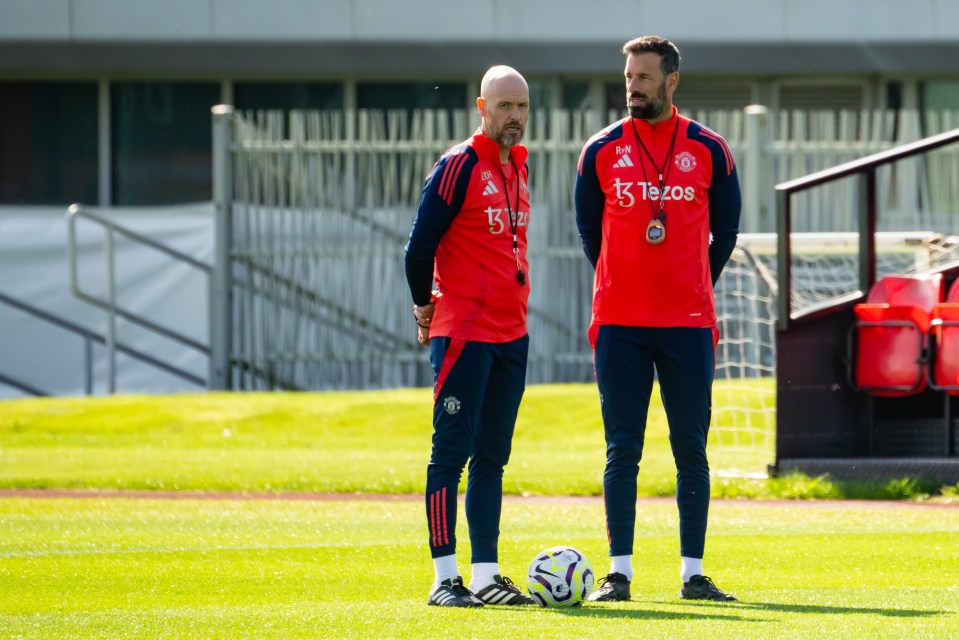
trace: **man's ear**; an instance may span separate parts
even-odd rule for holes
[[[667,81],[669,88],[670,86],[670,91],[674,92],[678,87],[680,82],[679,71],[671,73]]]
[[[480,115],[484,115],[483,114],[485,107],[485,99],[482,97],[476,97],[476,104],[477,110]]]

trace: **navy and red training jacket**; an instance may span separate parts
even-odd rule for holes
[[[599,325],[618,325],[652,327],[716,327],[713,287],[736,245],[741,211],[741,192],[734,160],[725,139],[701,124],[679,115],[674,106],[672,118],[653,125],[641,119],[624,118],[599,132],[587,142],[581,154],[574,191],[577,224],[586,256],[595,268],[590,338],[593,343]],[[665,217],[665,241],[653,245],[646,240],[647,227],[662,202]],[[638,132],[645,149],[635,137]]]
[[[405,262],[407,281],[415,304],[422,306],[432,301],[435,307],[430,329],[430,337],[449,337],[472,341],[500,343],[513,341],[526,335],[529,291],[527,252],[527,231],[530,214],[530,197],[528,186],[527,149],[521,145],[511,147],[509,162],[501,166],[498,144],[480,131],[469,139],[447,151],[436,163],[427,177],[417,215],[406,247]],[[516,234],[519,264],[513,250],[513,228]],[[518,267],[525,275],[521,284],[517,277]]]

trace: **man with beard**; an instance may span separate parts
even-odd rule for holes
[[[716,347],[718,336],[713,289],[736,244],[741,206],[740,186],[733,158],[724,139],[701,124],[680,115],[671,100],[679,84],[679,51],[669,40],[647,35],[624,44],[626,96],[629,115],[590,138],[581,154],[575,188],[576,219],[586,256],[595,269],[592,314],[588,334],[593,350],[607,452],[603,484],[611,569],[590,601],[629,601],[636,508],[637,477],[654,377],[658,377],[676,469],[683,599],[734,601],[703,574],[702,568],[711,484],[706,451]]]
[[[481,118],[481,128],[469,139],[445,152],[429,173],[406,249],[405,266],[420,343],[429,346],[434,378],[433,432],[426,484],[426,509],[435,579],[427,604],[442,606],[480,607],[485,604],[528,605],[534,602],[499,571],[498,542],[502,497],[502,476],[509,457],[518,408],[524,392],[529,339],[527,332],[528,293],[527,232],[530,210],[528,184],[527,149],[520,144],[530,110],[528,84],[515,69],[497,65],[486,72],[476,104]],[[472,553],[472,578],[468,589],[460,576],[455,555],[456,537],[457,487],[468,460],[465,508]]]

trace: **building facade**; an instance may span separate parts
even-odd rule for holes
[[[682,81],[675,100],[683,111],[763,104],[772,109],[959,109],[959,1],[914,0],[905,11],[899,0],[679,0],[669,3],[635,0],[168,0],[0,0],[0,206],[82,203],[101,206],[142,206],[211,200],[211,105],[228,102],[240,109],[471,109],[483,70],[494,64],[512,64],[530,79],[533,108],[620,110],[623,103],[621,43],[637,35],[661,34],[676,42],[683,54]]]

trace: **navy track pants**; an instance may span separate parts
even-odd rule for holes
[[[655,372],[668,421],[670,443],[677,470],[677,501],[679,513],[681,556],[703,558],[709,504],[710,482],[706,448],[711,406],[711,391],[715,362],[712,328],[654,328],[608,325],[599,327],[594,354],[607,449],[604,483],[604,496],[611,556],[632,555],[636,512],[636,487]]]
[[[430,356],[434,374],[434,398],[432,450],[427,472],[426,505],[431,554],[434,558],[455,553],[456,535],[457,490],[463,470],[469,461],[465,500],[465,510],[471,545],[471,562],[497,562],[499,529],[502,501],[502,476],[510,455],[512,438],[519,406],[524,392],[529,339],[525,336],[509,343],[471,342],[443,337],[431,339]]]

